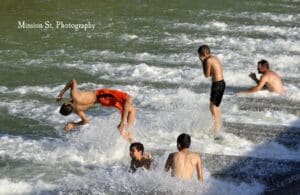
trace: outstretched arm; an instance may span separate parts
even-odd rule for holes
[[[173,152],[171,155],[170,153],[166,161],[164,170],[167,172],[170,171],[168,170],[172,167],[173,155],[174,157]]]
[[[262,90],[260,89],[264,89],[263,88],[267,82],[267,80],[266,76],[263,76],[259,82],[258,82],[257,86],[253,87],[248,90],[240,92],[241,93],[252,93]]]
[[[71,88],[71,93],[73,89],[74,90],[77,90],[77,83],[75,79],[74,79],[70,81],[65,85],[65,86],[61,92],[59,94],[56,99],[58,101],[60,101],[62,98],[65,92],[70,88]]]

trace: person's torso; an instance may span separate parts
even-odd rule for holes
[[[95,91],[82,91],[78,90],[76,91],[71,93],[72,102],[75,110],[79,111],[83,111],[94,105],[96,101],[96,98]]]
[[[179,152],[174,155],[173,168],[174,173],[173,174],[177,177],[184,179],[188,179],[192,178],[194,170],[195,170],[195,165],[193,157],[193,154],[189,153],[185,154]]]
[[[210,61],[211,65],[211,74],[212,80],[213,82],[220,81],[224,79],[223,74],[223,68],[220,61],[215,57],[211,57]]]
[[[283,84],[281,79],[278,74],[272,71],[270,71],[264,76],[267,76],[267,81],[266,85],[268,89],[272,92],[283,93],[284,91]]]

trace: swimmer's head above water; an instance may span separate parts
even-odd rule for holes
[[[262,60],[257,63],[257,67],[258,73],[262,74],[269,70],[269,65],[268,61],[264,60]]]
[[[131,144],[129,149],[131,158],[136,159],[138,159],[142,157],[144,153],[144,147],[142,143],[136,142]]]
[[[191,139],[190,135],[183,133],[182,134],[178,136],[177,141],[177,146],[178,150],[182,150],[186,148],[189,148],[191,143]]]

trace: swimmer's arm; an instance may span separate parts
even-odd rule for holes
[[[210,77],[211,75],[211,67],[212,67],[211,63],[207,61],[204,65],[203,63],[203,72],[205,76],[206,77]]]
[[[200,157],[199,156],[196,166],[197,172],[198,180],[202,182],[204,181],[204,176],[202,166],[202,162]]]
[[[68,122],[68,123],[64,128],[65,131],[69,131],[78,126],[84,125],[88,123],[89,121],[88,117],[87,117],[83,111],[79,111],[75,113],[81,118],[81,121],[77,122]]]
[[[168,172],[172,165],[173,155],[174,154],[169,154],[169,155],[166,161],[164,170],[167,172]]]
[[[253,93],[261,90],[266,85],[267,81],[267,77],[263,76],[257,85],[258,86],[253,87],[248,90],[240,92],[241,93]]]
[[[61,92],[59,94],[56,99],[58,101],[60,101],[62,98],[65,92],[70,88],[71,88],[71,93],[75,90],[76,92],[77,88],[77,83],[75,79],[74,79],[70,81],[65,85],[65,86]]]
[[[81,121],[74,124],[77,125],[83,125],[88,123],[89,121],[88,117],[87,117],[83,111],[78,111],[76,112],[77,114],[81,119]]]

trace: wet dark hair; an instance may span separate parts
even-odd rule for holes
[[[267,60],[262,59],[262,60],[259,61],[258,64],[259,65],[266,67],[268,70],[269,68],[269,64]]]
[[[144,147],[142,143],[138,142],[135,142],[131,144],[129,150],[130,148],[130,151],[134,149],[132,148],[136,148],[138,151],[142,151],[142,155],[144,152]]]
[[[206,54],[210,54],[211,52],[210,51],[210,47],[209,49],[208,45],[201,45],[198,49],[198,54],[203,54],[201,55]]]
[[[66,116],[72,113],[73,109],[72,105],[68,103],[64,103],[61,107],[59,112],[63,115]]]
[[[189,147],[191,143],[191,139],[190,135],[183,133],[184,134],[180,134],[177,139],[177,143],[180,145],[180,149],[189,148]]]

